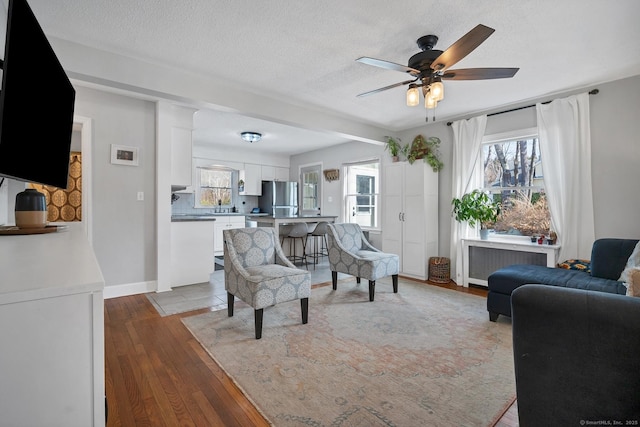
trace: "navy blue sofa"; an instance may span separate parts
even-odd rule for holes
[[[584,271],[545,267],[546,266],[520,264],[507,266],[492,273],[488,278],[487,310],[491,321],[496,321],[499,315],[511,316],[511,294],[517,288],[525,284],[539,284],[594,291],[625,295],[626,289],[623,283],[617,281],[621,274],[638,241],[633,239],[603,238],[595,241],[592,247],[590,273]]]
[[[640,421],[640,338],[640,298],[603,292],[538,285],[526,285],[514,290],[512,297],[512,324],[514,361],[519,426],[578,426],[591,424],[612,425],[637,425]]]

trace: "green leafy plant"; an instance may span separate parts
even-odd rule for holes
[[[478,223],[482,229],[486,229],[496,222],[500,213],[501,208],[499,203],[493,201],[493,199],[486,193],[476,189],[469,193],[464,194],[460,199],[454,198],[452,202],[453,208],[453,213],[456,220],[460,222],[467,222],[471,227],[475,227]]]
[[[421,135],[417,135],[412,142],[411,145],[407,145],[403,148],[403,152],[406,156],[409,163],[412,164],[419,159],[424,159],[425,163],[429,164],[435,172],[437,172],[442,169],[444,165],[440,158],[440,154],[438,149],[441,142],[439,138],[435,137],[426,138]]]
[[[400,138],[395,138],[388,136],[386,138],[386,143],[385,150],[389,151],[392,157],[398,157],[401,151],[402,152],[403,151],[403,147],[402,147]]]

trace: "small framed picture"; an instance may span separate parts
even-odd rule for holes
[[[111,144],[111,163],[114,164],[134,166],[138,166],[138,147],[133,147]]]

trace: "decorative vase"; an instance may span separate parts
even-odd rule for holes
[[[489,234],[489,229],[481,228],[480,231],[480,236],[481,240],[488,240]]]
[[[26,189],[25,191],[21,192],[16,195],[15,210],[15,220],[17,228],[44,228],[47,224],[47,213],[46,198],[44,194],[34,189]]]

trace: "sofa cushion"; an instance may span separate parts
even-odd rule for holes
[[[592,246],[591,263],[591,276],[618,281],[622,272],[625,268],[627,262],[639,240],[627,239],[606,238],[596,240]]]
[[[626,288],[622,282],[594,277],[583,271],[547,267],[538,265],[518,264],[505,267],[491,274],[488,281],[490,291],[505,294],[510,294],[516,288],[524,284],[541,284],[598,291],[619,294],[626,294]]]

